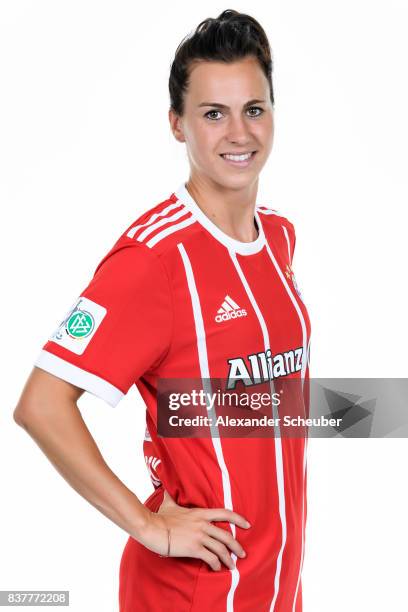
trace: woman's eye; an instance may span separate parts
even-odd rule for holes
[[[250,116],[255,117],[259,116],[264,112],[262,108],[253,106],[255,107],[249,107],[248,110],[249,111],[255,110],[260,112],[256,114],[253,114]]]
[[[216,119],[218,118],[208,116],[215,113],[220,113],[220,111],[216,110],[212,110],[210,111],[209,111],[204,115],[208,118],[212,120]]]

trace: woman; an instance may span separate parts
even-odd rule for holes
[[[190,166],[190,179],[162,202],[146,211],[125,230],[97,267],[94,276],[42,349],[15,411],[15,420],[26,428],[61,473],[80,494],[129,534],[120,567],[120,612],[152,611],[265,610],[302,611],[301,571],[304,549],[306,467],[305,438],[290,439],[277,436],[223,435],[215,425],[200,427],[201,437],[160,435],[160,427],[166,429],[166,406],[158,402],[159,382],[199,380],[206,392],[216,389],[216,381],[226,381],[225,388],[251,391],[273,387],[273,379],[296,378],[307,381],[310,321],[295,282],[291,266],[295,244],[294,225],[272,208],[255,205],[259,175],[273,146],[273,111],[272,64],[268,40],[257,20],[229,9],[215,19],[206,19],[178,48],[170,71],[170,126],[177,141],[185,143]],[[147,406],[144,454],[155,492],[143,503],[110,471],[81,418],[76,402],[85,389],[115,406],[135,382]],[[248,411],[236,406],[230,413],[240,416]]]

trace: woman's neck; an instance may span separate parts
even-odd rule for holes
[[[186,184],[186,188],[197,204],[207,217],[225,233],[231,237],[242,242],[252,242],[258,238],[258,232],[255,224],[254,215],[258,185],[258,181],[242,190],[219,190],[215,185],[211,185],[206,182],[190,176],[189,180]]]

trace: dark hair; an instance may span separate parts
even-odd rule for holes
[[[272,78],[273,65],[270,46],[265,32],[257,20],[250,16],[231,9],[226,9],[216,18],[208,18],[201,22],[193,33],[186,36],[178,46],[171,67],[169,79],[170,107],[177,115],[182,116],[184,112],[184,96],[189,84],[189,69],[192,63],[198,60],[232,62],[248,56],[255,56],[269,82],[271,103],[274,105]]]

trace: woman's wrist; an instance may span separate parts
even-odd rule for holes
[[[152,512],[141,503],[141,507],[135,516],[135,519],[131,530],[130,535],[139,542],[143,540],[147,530],[151,523],[152,516]]]

